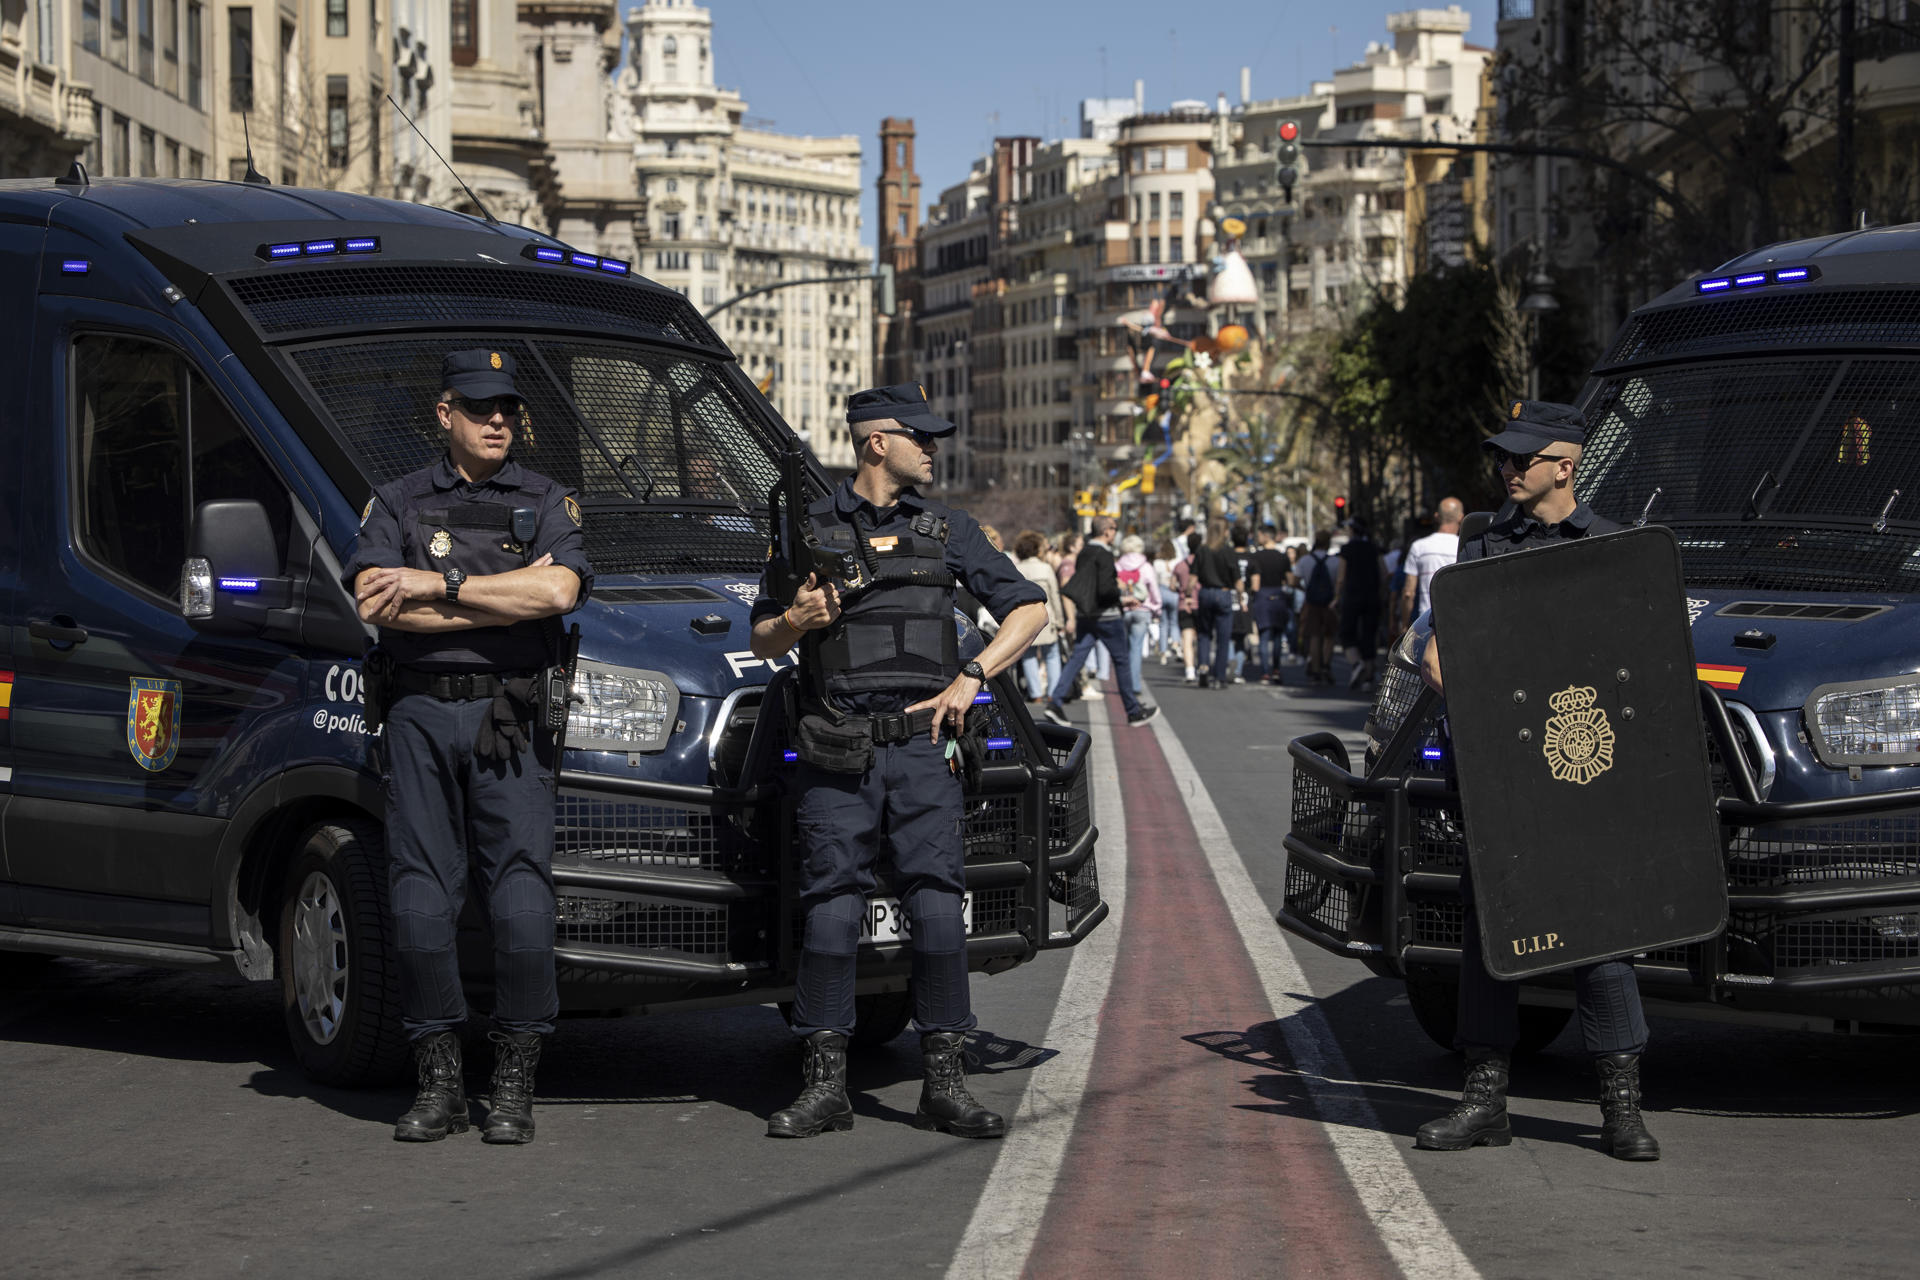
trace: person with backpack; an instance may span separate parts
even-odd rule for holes
[[[1152,630],[1160,614],[1161,594],[1154,566],[1146,557],[1144,540],[1138,535],[1129,534],[1120,544],[1122,554],[1115,565],[1123,602],[1123,615],[1128,643],[1128,660],[1136,695],[1144,691],[1143,661]]]
[[[1308,684],[1332,685],[1331,664],[1333,646],[1338,630],[1338,617],[1335,605],[1335,567],[1330,549],[1333,531],[1322,529],[1315,532],[1313,549],[1295,565],[1295,572],[1302,585],[1304,602],[1299,617],[1299,642],[1306,655]]]
[[[1064,704],[1097,643],[1111,655],[1130,727],[1144,725],[1158,714],[1159,707],[1143,707],[1138,699],[1128,656],[1122,593],[1111,548],[1117,531],[1117,521],[1111,517],[1095,517],[1091,537],[1081,549],[1061,594],[1075,605],[1076,629],[1074,646],[1050,695],[1044,714],[1055,724],[1070,725]]]
[[[1238,574],[1238,562],[1228,542],[1227,526],[1223,520],[1209,521],[1205,545],[1194,556],[1194,572],[1200,586],[1198,627],[1201,651],[1206,651],[1211,636],[1212,658],[1208,676],[1202,681],[1202,687],[1222,687],[1231,681],[1231,631],[1235,597],[1245,584]]]

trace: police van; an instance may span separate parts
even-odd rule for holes
[[[555,821],[559,981],[566,1010],[650,1010],[789,1000],[798,948],[783,724],[757,713],[792,663],[752,656],[747,615],[769,552],[768,498],[792,435],[685,297],[639,278],[627,262],[580,252],[536,232],[441,210],[347,194],[223,182],[89,180],[77,165],[66,179],[0,182],[0,338],[20,362],[0,410],[0,471],[13,487],[0,509],[0,603],[12,623],[0,707],[0,950],[221,969],[282,985],[288,1034],[306,1071],[335,1084],[386,1076],[404,1059],[382,840],[377,741],[365,722],[362,660],[371,636],[338,578],[372,487],[432,462],[443,450],[431,411],[446,350],[484,345],[514,355],[526,404],[515,455],[579,492],[596,589],[573,619],[582,629]],[[1098,891],[1082,732],[1033,723],[1005,676],[983,693],[987,753],[968,794],[966,906],[972,969],[998,973],[1085,936],[1107,913]],[[909,948],[887,884],[871,904],[859,975],[861,1038],[888,1040],[908,1021]],[[461,941],[476,976],[491,969],[483,915],[469,910]],[[804,488],[824,494],[827,478],[809,460]]]
[[[1575,489],[1593,510],[1629,525],[1664,524],[1678,540],[1725,865],[1728,926],[1714,939],[1633,958],[1649,1008],[1670,1013],[1844,1031],[1920,1027],[1920,612],[1920,224],[1772,245],[1674,289],[1630,315],[1580,395],[1590,431]],[[1456,884],[1466,851],[1443,704],[1418,675],[1429,631],[1424,617],[1397,643],[1367,720],[1365,759],[1354,763],[1335,734],[1295,739],[1283,928],[1405,983],[1420,1026],[1445,1046],[1453,1040],[1462,908]],[[1523,1043],[1544,1044],[1566,1024],[1572,1000],[1563,978],[1523,986]]]

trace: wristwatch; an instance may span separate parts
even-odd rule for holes
[[[468,576],[463,570],[456,567],[448,570],[444,573],[445,585],[445,599],[450,602],[457,602],[460,588]]]
[[[977,661],[971,660],[962,665],[960,669],[961,674],[984,684],[987,678],[983,669]]]

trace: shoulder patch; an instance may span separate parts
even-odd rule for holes
[[[370,497],[367,502],[360,518],[360,527],[364,528],[364,526],[370,517],[376,501],[376,497]]]
[[[568,516],[576,527],[580,527],[583,523],[581,509],[575,498],[569,496],[564,499],[564,505]]]

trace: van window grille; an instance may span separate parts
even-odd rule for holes
[[[1601,367],[1699,353],[1812,345],[1855,346],[1920,345],[1920,290],[1823,290],[1794,293],[1774,293],[1748,297],[1710,298],[1635,315],[1627,322]]]
[[[263,334],[270,336],[325,329],[404,325],[409,327],[471,324],[477,315],[502,328],[551,327],[627,332],[647,337],[666,337],[724,352],[724,343],[684,297],[645,283],[599,278],[570,270],[455,264],[417,265],[355,265],[299,270],[274,270],[230,278],[225,282]]]
[[[1920,358],[1830,358],[1768,362],[1724,361],[1620,372],[1597,383],[1585,406],[1592,430],[1576,483],[1582,498],[1601,514],[1626,522],[1636,518],[1659,489],[1648,518],[1676,529],[1691,583],[1759,589],[1920,590]],[[1884,514],[1885,531],[1872,531]]]
[[[484,345],[512,356],[526,405],[513,453],[527,465],[579,491],[585,508],[588,554],[598,573],[757,572],[766,563],[765,497],[778,474],[771,431],[752,414],[720,363],[635,345],[575,339],[463,334],[407,335],[347,339],[294,348],[286,354],[377,484],[437,461],[443,449],[434,405],[439,395],[441,362],[447,350]]]

